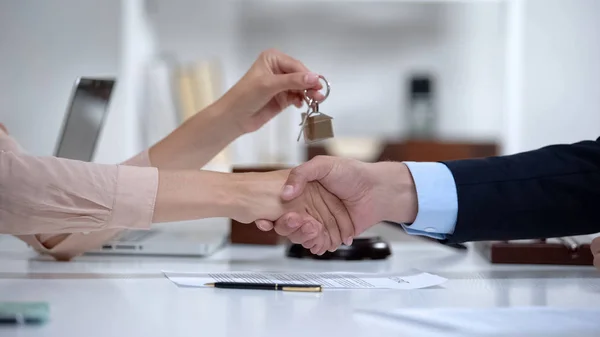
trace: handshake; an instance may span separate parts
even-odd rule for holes
[[[417,198],[414,183],[409,170],[405,164],[392,162],[366,163],[346,158],[319,156],[293,169],[263,173],[247,173],[239,174],[243,183],[237,185],[242,198],[240,212],[233,217],[237,221],[248,223],[255,221],[259,229],[265,231],[274,230],[294,243],[301,244],[315,254],[320,255],[328,251],[334,251],[342,244],[350,245],[355,237],[379,222],[386,221],[401,223],[409,223],[414,221],[417,211]]]

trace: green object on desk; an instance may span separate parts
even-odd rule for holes
[[[45,302],[0,302],[0,325],[8,325],[43,324],[49,319],[49,304]]]

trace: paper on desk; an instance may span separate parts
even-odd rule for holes
[[[410,275],[401,275],[387,274],[383,275],[375,274],[349,273],[293,273],[271,272],[231,272],[209,273],[185,273],[163,272],[167,278],[176,284],[181,286],[196,287],[204,287],[204,283],[223,282],[277,283],[296,284],[319,284],[325,289],[399,289],[406,290],[430,287],[444,283],[447,279],[428,273],[421,273]]]
[[[557,308],[549,307],[496,307],[494,308],[440,308],[436,309],[426,308],[372,309],[360,309],[355,312],[359,314],[365,314],[371,317],[393,322],[398,329],[404,332],[420,333],[425,332],[430,336],[468,336],[472,335],[477,336],[493,335],[498,336],[525,336],[563,334],[573,336],[577,332],[600,332],[600,309]]]

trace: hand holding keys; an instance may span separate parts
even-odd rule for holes
[[[319,104],[323,102],[329,96],[330,90],[330,84],[323,76],[319,76],[326,84],[326,93],[324,97],[320,102],[312,98],[309,98],[306,90],[304,92],[305,100],[308,106],[307,112],[301,114],[302,120],[300,133],[298,136],[297,141],[299,141],[303,132],[306,144],[317,142],[334,136],[332,122],[333,118],[319,111]]]

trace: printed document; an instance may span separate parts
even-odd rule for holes
[[[206,283],[223,282],[267,283],[290,284],[317,284],[322,286],[324,290],[329,289],[397,289],[406,290],[430,287],[444,283],[447,279],[428,273],[417,273],[412,275],[345,273],[296,273],[262,272],[227,272],[205,273],[187,273],[163,272],[167,278],[179,286],[196,287],[204,287]]]

